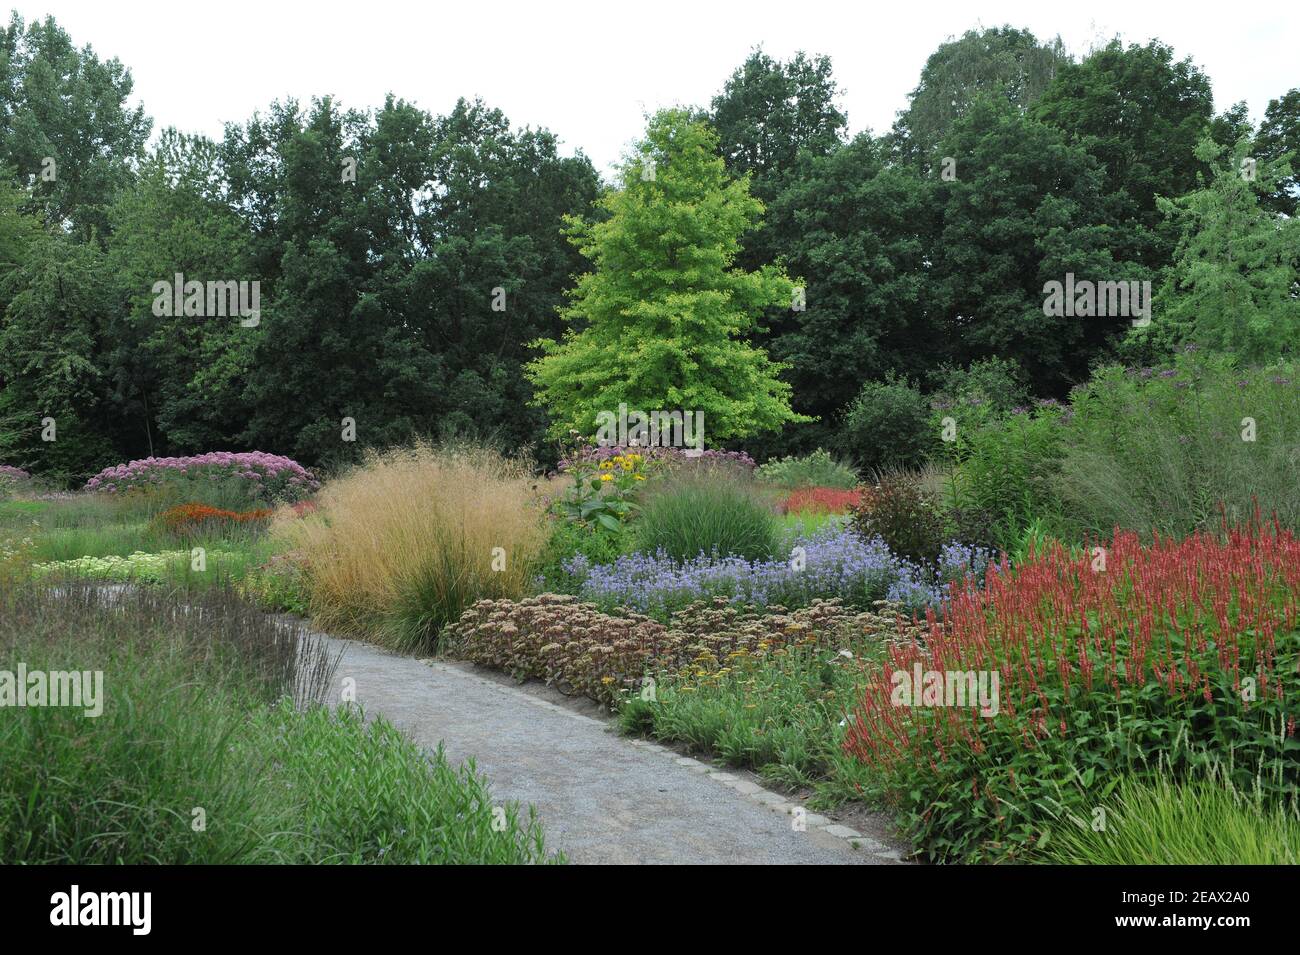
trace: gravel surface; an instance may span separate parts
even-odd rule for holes
[[[338,700],[345,680],[354,680],[356,700],[371,714],[379,713],[429,749],[442,743],[453,764],[472,757],[478,770],[487,774],[495,798],[535,805],[545,830],[548,849],[563,850],[574,863],[819,864],[897,864],[897,849],[839,826],[825,831],[832,821],[811,814],[805,831],[798,831],[788,798],[760,788],[751,776],[712,767],[659,746],[618,736],[607,719],[564,701],[542,686],[517,686],[463,663],[396,656],[367,644],[324,637],[342,656],[335,678]]]

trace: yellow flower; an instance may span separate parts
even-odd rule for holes
[[[601,475],[601,481],[606,482],[613,480],[613,475],[609,473]]]
[[[639,474],[634,476],[635,480],[642,481],[646,480],[646,478],[642,475]]]
[[[607,460],[601,462],[599,466],[601,470],[608,470],[612,469],[613,465],[611,461]]]

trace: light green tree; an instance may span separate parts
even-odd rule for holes
[[[692,411],[702,415],[708,438],[730,438],[779,429],[786,422],[810,420],[790,410],[790,386],[777,377],[782,367],[746,339],[765,307],[797,307],[796,284],[777,266],[749,272],[733,267],[741,236],[759,222],[763,204],[750,194],[748,178],[729,180],[718,152],[718,138],[707,126],[679,110],[664,110],[652,117],[644,140],[622,168],[622,186],[599,200],[608,217],[597,222],[568,218],[568,235],[595,268],[580,278],[562,315],[575,325],[561,341],[538,340],[543,354],[527,367],[540,403],[549,407],[555,436],[575,430],[587,436],[596,433],[598,412],[616,412],[621,402],[634,411]]]

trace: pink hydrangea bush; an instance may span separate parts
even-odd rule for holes
[[[104,469],[87,482],[84,490],[114,493],[181,481],[216,481],[237,480],[246,481],[250,499],[269,501],[298,501],[319,489],[320,483],[309,470],[290,458],[259,451],[237,453],[222,451],[182,457],[151,457]]]

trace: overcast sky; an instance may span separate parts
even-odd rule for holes
[[[665,105],[705,104],[756,44],[780,60],[801,49],[831,56],[852,131],[887,129],[916,82],[927,56],[943,41],[975,26],[1025,26],[1043,40],[1059,34],[1074,55],[1117,34],[1135,43],[1157,36],[1209,72],[1218,110],[1244,99],[1257,121],[1269,100],[1300,84],[1300,6],[1293,2],[1224,4],[1097,0],[1060,7],[1045,2],[821,2],[817,0],[662,0],[552,3],[467,0],[451,3],[384,0],[228,0],[218,3],[88,0],[9,0],[26,20],[52,13],[80,46],[90,43],[102,58],[117,57],[133,72],[137,96],[160,129],[169,125],[219,138],[225,121],[242,121],[274,99],[333,94],[347,107],[374,108],[389,91],[435,113],[448,110],[459,96],[477,96],[502,109],[515,125],[546,126],[562,138],[566,152],[582,148],[605,173],[642,130],[644,114]]]

